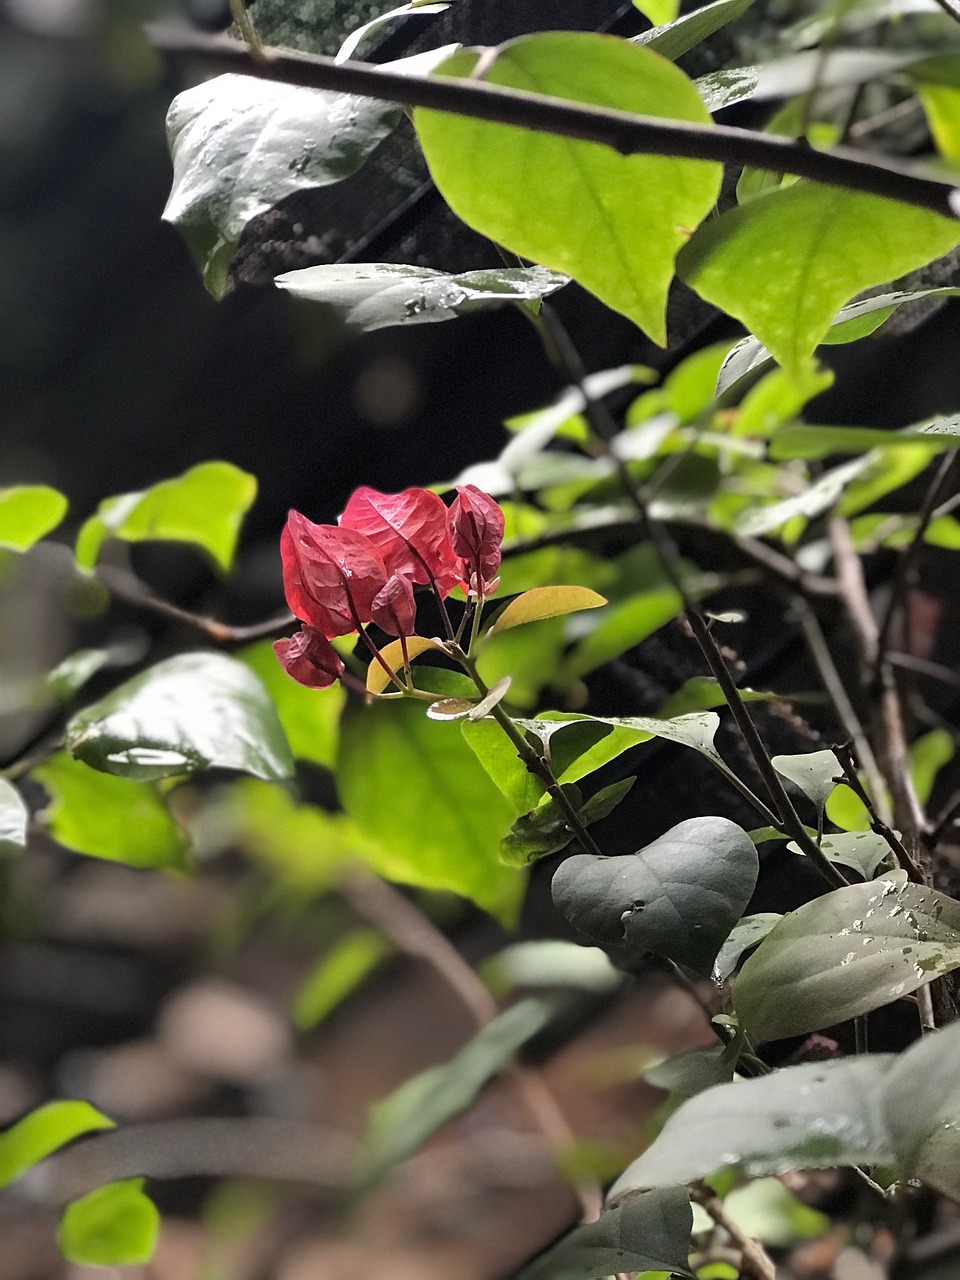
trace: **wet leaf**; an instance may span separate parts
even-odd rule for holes
[[[884,1115],[902,1175],[919,1178],[943,1194],[956,1198],[960,1195],[960,1084],[957,1073],[958,1053],[960,1049],[960,1025],[953,1024],[921,1039],[897,1059],[884,1084],[882,1103]]]
[[[611,148],[420,109],[413,116],[433,178],[447,202],[467,224],[518,254],[574,278],[612,308],[629,316],[660,344],[665,343],[665,303],[677,250],[714,205],[722,171],[716,164],[651,156],[620,156]],[[693,84],[675,67],[649,49],[589,33],[551,32],[518,38],[503,46],[484,78],[486,82],[578,102],[706,124],[711,119]],[[475,68],[478,52],[463,50],[444,63],[438,74],[466,76]],[[527,181],[530,172],[539,175],[535,185]]]
[[[892,1145],[881,1111],[880,1095],[884,1079],[896,1059],[895,1055],[871,1055],[784,1068],[766,1076],[717,1085],[687,1100],[668,1120],[653,1144],[621,1175],[608,1194],[610,1201],[638,1189],[684,1184],[730,1166],[749,1176],[766,1176],[791,1170],[857,1164],[890,1164],[893,1157]]]
[[[64,753],[59,753],[33,770],[32,775],[51,796],[45,817],[50,833],[59,844],[76,852],[141,868],[182,868],[185,864],[185,839],[155,787],[149,783],[111,776],[92,768]]]
[[[366,332],[390,326],[439,322],[513,303],[535,302],[567,284],[568,277],[541,267],[489,269],[452,275],[439,271],[400,264],[345,264],[313,266],[276,276],[274,283],[294,296],[331,306],[345,323]]]
[[[820,847],[825,856],[830,860],[855,869],[867,880],[872,879],[883,862],[893,857],[890,846],[882,836],[872,831],[861,831],[857,830],[823,837]],[[787,847],[793,852],[803,854],[798,845],[791,842]]]
[[[719,951],[713,970],[713,980],[719,984],[724,982],[736,969],[744,952],[758,945],[782,918],[781,914],[765,912],[743,917],[734,927]]]
[[[145,1264],[152,1258],[159,1234],[160,1216],[156,1206],[142,1191],[144,1179],[136,1178],[107,1184],[70,1203],[64,1211],[57,1234],[58,1247],[65,1258],[74,1263],[101,1266]]]
[[[114,1122],[85,1101],[55,1101],[37,1108],[0,1134],[0,1187],[7,1186],[21,1176],[25,1171],[77,1137],[90,1132],[114,1127]]]
[[[22,847],[26,844],[29,812],[18,790],[7,780],[0,778],[0,852],[13,846]]]
[[[779,1039],[833,1026],[904,996],[938,976],[960,966],[960,904],[933,889],[907,882],[904,873],[897,871],[884,878],[830,892],[785,915],[742,968],[734,988],[734,1006],[747,1033],[755,1040]]]
[[[703,974],[709,974],[723,943],[745,909],[755,887],[759,866],[756,848],[744,830],[723,817],[702,817],[681,822],[648,846],[629,856],[601,857],[585,854],[567,858],[554,875],[552,889],[555,905],[583,934],[602,944],[626,948],[633,955],[652,951]]]
[[[692,1276],[688,1263],[693,1216],[688,1195],[682,1187],[666,1189],[625,1196],[618,1205],[604,1209],[598,1220],[577,1227],[546,1252],[520,1271],[517,1280],[592,1280],[617,1274],[651,1270],[664,1270],[677,1275]]]
[[[78,535],[76,546],[77,563],[84,569],[92,569],[97,562],[102,544],[109,537],[135,542],[156,540],[186,542],[201,547],[223,571],[231,567],[243,519],[256,497],[257,483],[256,478],[227,462],[215,461],[197,465],[176,478],[161,482],[142,492],[112,496],[101,502],[96,513],[85,522]]]
[[[268,780],[281,780],[293,774],[293,760],[276,711],[263,685],[246,665],[222,654],[207,652],[179,654],[147,669],[73,717],[67,725],[67,746],[72,755],[97,769],[127,778],[143,779],[178,775],[215,767],[240,770]]]
[[[0,488],[0,549],[23,552],[27,550],[59,524],[66,514],[68,503],[63,494],[48,486],[20,486],[11,488]]]
[[[531,589],[511,601],[498,615],[488,634],[493,635],[523,624],[567,614],[577,611],[597,608],[607,604],[607,600],[596,592],[582,586],[557,586]]]

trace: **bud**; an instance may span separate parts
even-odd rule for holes
[[[495,590],[501,561],[501,545],[504,533],[504,517],[501,509],[494,499],[473,485],[457,487],[457,497],[448,512],[453,549],[465,564],[464,575],[472,593],[488,595]]]
[[[372,601],[370,610],[371,620],[387,634],[397,636],[408,636],[414,634],[416,607],[413,588],[409,580],[398,574],[394,574]]]
[[[279,661],[289,676],[307,688],[324,689],[332,686],[344,670],[344,663],[327,638],[314,628],[306,626],[289,638],[276,641],[273,647]]]

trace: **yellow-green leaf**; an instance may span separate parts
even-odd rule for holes
[[[45,486],[20,486],[0,490],[0,548],[20,552],[26,551],[60,523],[67,511],[67,499],[55,489]]]
[[[0,1187],[5,1187],[21,1176],[24,1172],[73,1139],[88,1132],[113,1127],[113,1122],[84,1100],[50,1102],[32,1111],[0,1135]]]
[[[510,602],[498,616],[488,634],[493,635],[523,624],[563,615],[580,610],[597,608],[606,604],[607,600],[596,592],[584,587],[559,585],[531,589]]]
[[[389,676],[387,668],[398,673],[402,671],[404,659],[404,643],[406,648],[406,656],[410,661],[426,651],[443,649],[440,641],[426,637],[412,636],[406,638],[403,644],[399,638],[384,646],[380,651],[385,666],[375,659],[371,660],[367,670],[366,685],[368,692],[379,693],[395,687]]]
[[[57,1235],[58,1246],[65,1257],[75,1263],[98,1266],[117,1266],[149,1263],[155,1249],[160,1225],[158,1209],[142,1190],[143,1178],[137,1178],[107,1184],[71,1202],[64,1211]]]

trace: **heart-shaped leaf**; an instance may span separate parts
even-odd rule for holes
[[[413,117],[433,178],[451,207],[468,224],[515,253],[573,277],[611,307],[629,316],[662,345],[665,341],[665,303],[678,249],[712,208],[719,190],[721,170],[716,164],[655,156],[623,156],[606,147],[418,108]],[[523,37],[502,46],[484,78],[489,83],[608,108],[709,124],[711,118],[691,80],[659,54],[623,41],[587,33],[552,32]],[[442,65],[437,74],[467,76],[474,70],[480,54],[463,49]]]
[[[334,309],[346,323],[365,332],[392,326],[439,322],[513,303],[537,301],[567,284],[568,277],[541,267],[489,269],[454,275],[426,268],[395,264],[342,264],[313,266],[279,275],[273,283],[297,297],[326,304]]]
[[[702,296],[742,322],[788,372],[798,371],[827,333],[840,306],[866,288],[894,279],[944,254],[960,242],[958,224],[934,213],[870,195],[801,181],[729,210],[699,229],[681,253],[676,264],[681,277]]]
[[[567,614],[576,611],[597,608],[607,604],[606,598],[588,588],[576,586],[535,587],[512,600],[498,615],[488,634],[492,635],[523,624]]]
[[[820,847],[823,854],[830,860],[855,869],[867,880],[872,879],[883,862],[893,857],[890,846],[882,836],[870,830],[856,830],[827,836],[822,839]],[[792,841],[787,847],[794,853],[802,854],[802,850]]]
[[[618,1205],[605,1209],[597,1220],[577,1227],[519,1273],[517,1280],[589,1280],[615,1274],[654,1271],[690,1276],[688,1262],[693,1216],[688,1195],[682,1187],[626,1195]]]
[[[798,1035],[840,1023],[899,998],[960,965],[960,904],[935,890],[909,882],[899,870],[882,879],[835,890],[787,914],[744,965],[734,987],[734,1005],[747,1032],[756,1041]]]
[[[700,817],[682,822],[636,854],[609,858],[578,854],[565,860],[553,877],[552,890],[556,907],[585,935],[603,944],[627,948],[632,954],[655,952],[705,975],[710,972],[722,945],[748,903],[755,887],[759,866],[756,848],[744,830],[723,817]]]
[[[67,746],[72,755],[97,769],[129,778],[144,779],[177,775],[214,767],[240,770],[268,780],[281,780],[293,774],[293,760],[275,709],[259,679],[243,664],[218,653],[198,652],[178,655],[152,666],[72,718],[67,727]]]
[[[834,752],[830,749],[790,755],[774,756],[771,762],[778,773],[792,783],[811,800],[821,816],[827,800],[837,784],[842,771]]]

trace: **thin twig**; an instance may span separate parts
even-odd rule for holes
[[[750,166],[776,172],[793,174],[840,188],[864,192],[928,209],[953,219],[960,213],[954,184],[923,176],[908,168],[846,148],[822,151],[792,140],[727,126],[705,126],[574,103],[463,78],[404,75],[378,66],[265,47],[259,60],[240,42],[178,26],[164,25],[149,28],[154,48],[169,55],[196,58],[215,71],[245,73],[282,82],[375,98],[411,107],[421,107],[609,146],[623,155],[652,154]]]
[[[926,884],[926,878],[922,870],[914,860],[897,834],[878,813],[874,800],[862,785],[857,772],[856,762],[847,746],[841,744],[832,748],[840,766],[844,781],[848,787],[859,799],[868,813],[871,823],[871,829],[885,840],[899,863],[907,872],[910,879],[917,883]],[[881,787],[886,787],[881,777]]]
[[[960,4],[955,0],[936,0],[936,2],[945,13],[956,21],[960,23]]]
[[[744,1233],[737,1223],[728,1217],[722,1199],[702,1183],[691,1186],[690,1197],[705,1210],[713,1220],[730,1238],[741,1254],[741,1276],[748,1280],[777,1280],[776,1267],[761,1243]]]

